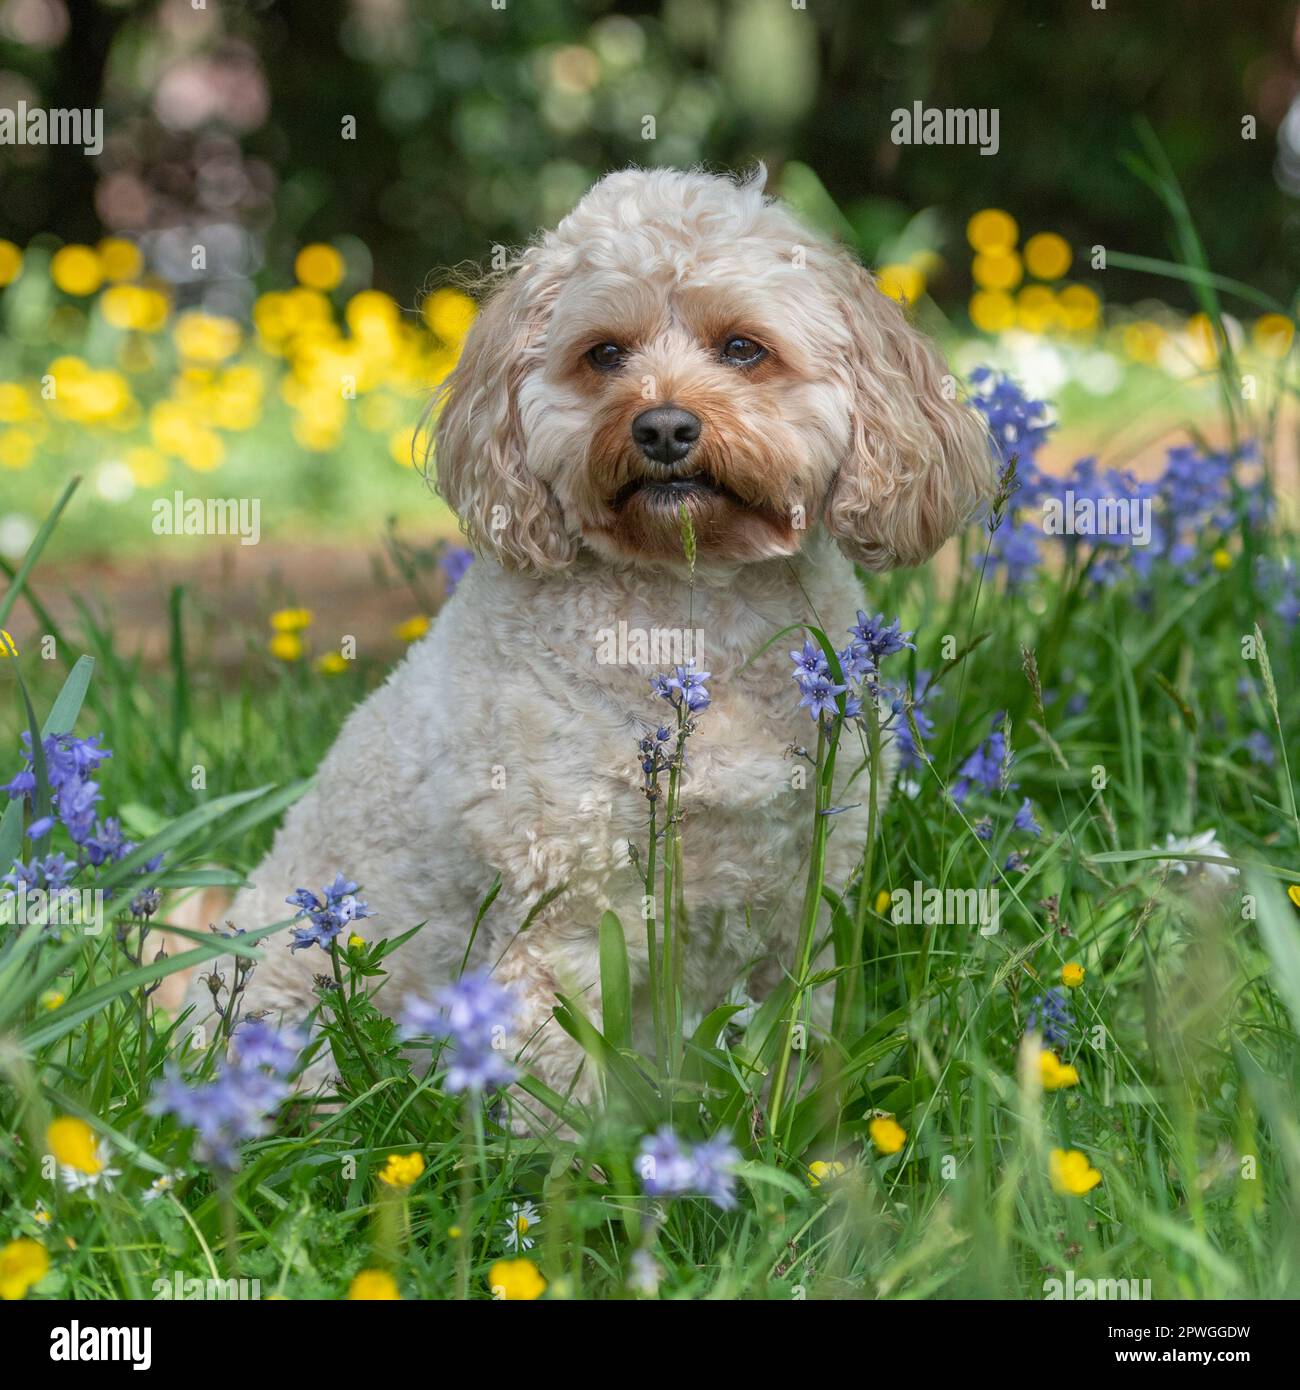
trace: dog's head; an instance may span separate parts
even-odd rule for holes
[[[476,545],[512,565],[545,572],[569,563],[582,545],[612,559],[663,562],[682,557],[681,507],[691,516],[700,557],[740,562],[792,554],[819,520],[852,558],[872,569],[920,563],[967,520],[995,482],[991,450],[982,419],[958,400],[939,354],[851,255],[808,229],[763,192],[762,175],[741,183],[697,172],[628,170],[603,178],[560,225],[516,259],[490,297],[438,402],[432,456],[438,487]]]

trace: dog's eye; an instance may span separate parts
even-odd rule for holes
[[[597,369],[603,371],[610,371],[621,365],[624,357],[624,350],[617,344],[609,342],[599,344],[588,351],[586,355],[589,362]]]
[[[752,339],[742,336],[732,336],[723,343],[720,354],[722,360],[730,365],[745,366],[753,365],[766,356],[766,349]]]

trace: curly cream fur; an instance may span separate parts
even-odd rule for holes
[[[636,742],[662,718],[647,679],[661,665],[604,664],[602,633],[627,629],[701,631],[713,700],[692,740],[682,794],[687,919],[686,994],[703,1008],[744,977],[775,979],[789,958],[807,845],[810,798],[790,750],[810,737],[782,642],[757,655],[782,627],[812,622],[841,638],[861,600],[859,582],[841,550],[871,567],[920,562],[959,526],[993,484],[991,454],[979,422],[944,389],[942,360],[854,261],[763,194],[761,175],[739,183],[697,172],[624,170],[601,181],[563,222],[520,256],[476,322],[438,410],[434,459],[438,486],[483,554],[421,643],[347,722],[308,794],[290,811],[269,855],[229,914],[243,928],[284,919],[289,891],[330,881],[339,869],[359,881],[376,915],[358,925],[366,937],[425,927],[396,954],[377,1002],[393,1011],[408,992],[427,994],[457,973],[479,904],[498,875],[502,886],[470,953],[518,991],[524,1011],[513,1045],[554,1090],[593,1094],[578,1048],[550,1017],[558,993],[599,1017],[598,923],[607,909],[620,915],[641,992],[647,973],[641,884],[627,852],[647,835]],[[626,426],[641,408],[668,401],[687,404],[704,420],[697,456],[719,488],[689,500],[700,549],[693,586],[681,557],[676,513],[619,501],[644,467]],[[291,954],[277,940],[255,972],[246,1005],[300,1017],[312,1008],[316,952]],[[827,866],[830,882],[849,876],[866,833],[867,788],[845,756]],[[717,335],[745,331],[771,349],[753,373],[719,363]],[[605,335],[627,346],[624,369],[605,378],[585,365],[585,350]],[[518,925],[545,893],[561,890],[523,935]],[[189,994],[200,1018],[211,1005],[199,981]]]

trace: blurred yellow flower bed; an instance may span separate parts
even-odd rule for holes
[[[102,546],[145,530],[151,500],[181,490],[187,497],[244,496],[261,498],[264,531],[297,534],[301,526],[410,513],[434,520],[439,506],[413,471],[416,425],[433,391],[454,366],[475,313],[475,301],[455,288],[438,289],[415,312],[376,289],[346,290],[347,268],[339,251],[323,243],[305,246],[296,254],[294,286],[262,293],[252,304],[250,323],[176,304],[174,289],[145,275],[140,252],[132,242],[111,237],[95,246],[19,247],[0,240],[0,555],[20,554],[68,476],[84,474],[83,502],[67,520],[72,544]]]

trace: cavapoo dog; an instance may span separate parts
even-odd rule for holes
[[[665,662],[633,662],[666,633],[692,640],[712,698],[689,742],[681,795],[688,942],[683,968],[688,1007],[716,1004],[738,980],[773,983],[791,963],[810,834],[810,798],[789,751],[816,736],[791,675],[789,625],[813,622],[841,642],[864,601],[854,562],[871,571],[921,563],[969,520],[995,481],[983,419],[958,399],[938,353],[856,260],[763,193],[763,174],[743,180],[665,169],[615,172],[598,183],[562,223],[519,254],[490,295],[437,405],[431,462],[438,487],[480,555],[430,630],[381,687],[355,711],[228,916],[243,929],[286,919],[289,893],[330,883],[340,871],[357,882],[374,915],[347,928],[369,938],[425,926],[394,954],[377,1004],[394,1014],[408,995],[428,996],[459,973],[479,906],[498,875],[502,884],[475,937],[469,965],[489,966],[520,1002],[510,1049],[553,1090],[589,1098],[593,1084],[579,1046],[550,1016],[560,993],[600,1020],[598,924],[611,909],[625,926],[635,988],[647,986],[643,886],[628,846],[644,849],[649,825],[637,742],[673,716],[649,684]],[[314,976],[328,968],[317,950],[289,951],[282,936],[268,939],[242,1006],[300,1020],[315,1006]],[[827,881],[844,881],[862,851],[869,798],[860,777],[830,834]],[[189,987],[194,1023],[212,1012],[203,977]],[[684,555],[682,507],[697,538],[693,575]],[[557,889],[523,933],[528,912]],[[228,956],[212,967],[232,981]],[[858,759],[840,759],[844,781]]]

